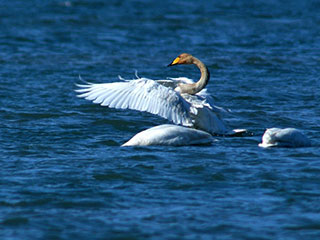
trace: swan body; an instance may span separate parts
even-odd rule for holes
[[[283,129],[277,128],[271,128],[266,130],[262,138],[262,143],[259,144],[260,147],[306,147],[311,146],[311,142],[310,141],[302,132],[297,129],[293,128],[287,128]]]
[[[133,137],[127,142],[121,146],[139,146],[160,145],[173,146],[196,145],[211,144],[213,141],[213,137],[209,134],[203,131],[191,128],[181,126],[177,125],[168,124],[164,124],[150,128],[141,132],[137,134]]]
[[[112,108],[123,109],[131,109],[141,111],[145,111],[162,117],[176,124],[200,129],[213,134],[219,134],[224,135],[233,134],[233,131],[228,129],[220,116],[225,110],[215,106],[211,98],[207,93],[205,89],[195,95],[185,94],[180,94],[173,89],[183,82],[191,82],[192,80],[184,78],[180,78],[157,81],[145,78],[140,78],[133,80],[125,80],[121,82],[94,84],[89,83],[85,85],[77,85],[82,88],[75,91],[82,93],[79,96],[98,104]]]
[[[120,78],[121,82],[94,84],[90,83],[79,85],[80,89],[76,90],[79,94],[78,96],[94,102],[103,106],[107,106],[111,108],[125,109],[129,109],[148,112],[162,117],[176,124],[184,126],[191,127],[205,131],[213,135],[236,135],[239,131],[229,129],[221,118],[222,109],[218,107],[214,106],[212,99],[207,93],[205,87],[210,79],[210,74],[206,66],[198,59],[189,54],[184,53],[178,56],[169,66],[180,64],[195,64],[200,69],[201,75],[199,81],[195,82],[186,78],[173,78],[165,80],[153,80],[145,78],[140,78],[132,80],[127,80]]]

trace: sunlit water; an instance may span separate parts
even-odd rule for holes
[[[316,1],[237,1],[101,1],[95,0],[53,1],[13,1],[0,1],[0,117],[1,184],[0,193],[0,239],[255,239],[317,239],[320,235],[320,152],[319,148],[320,94],[320,4]],[[217,104],[232,111],[226,118],[233,128],[248,128],[254,135],[240,138],[219,138],[210,146],[120,148],[122,144],[139,131],[168,122],[150,114],[133,111],[108,109],[76,97],[74,90],[79,74],[86,80],[99,83],[118,81],[117,75],[132,79],[136,69],[140,76],[156,79],[184,76],[196,79],[200,76],[196,68],[190,66],[164,67],[182,52],[191,53],[206,62],[212,77],[208,87]],[[265,129],[271,127],[294,127],[302,130],[312,141],[314,147],[293,149],[260,149],[258,144]]]

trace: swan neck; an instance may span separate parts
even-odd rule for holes
[[[210,74],[208,68],[198,59],[194,57],[192,57],[192,64],[196,65],[199,68],[201,75],[200,79],[195,83],[189,84],[181,84],[179,85],[179,89],[180,93],[187,93],[193,95],[194,95],[202,90],[207,84],[209,80],[210,76]]]
[[[210,78],[210,73],[208,69],[203,62],[196,58],[194,58],[194,64],[199,68],[201,75],[200,79],[196,82],[196,93],[201,91],[204,87],[205,88]]]

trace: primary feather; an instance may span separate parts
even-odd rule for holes
[[[111,108],[124,109],[129,109],[147,112],[158,115],[175,123],[180,125],[191,126],[192,122],[189,114],[190,110],[191,104],[182,98],[180,94],[171,89],[164,86],[153,80],[143,78],[122,82],[95,84],[92,83],[76,85],[82,89],[75,90],[80,93],[78,96],[94,102],[103,106],[107,106]]]

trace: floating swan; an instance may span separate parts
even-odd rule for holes
[[[300,131],[294,128],[287,128],[283,129],[277,128],[271,128],[266,130],[262,138],[262,143],[259,144],[260,147],[306,147],[311,146],[311,143],[309,139]]]
[[[153,80],[145,78],[140,78],[133,80],[125,80],[120,78],[123,82],[106,83],[96,84],[88,83],[84,85],[77,85],[81,89],[75,90],[81,94],[78,96],[110,108],[125,109],[130,109],[147,112],[158,115],[176,124],[199,129],[214,135],[235,135],[245,132],[245,130],[230,130],[225,124],[220,116],[223,111],[221,108],[214,106],[211,98],[207,93],[205,87],[210,79],[210,74],[206,66],[198,59],[187,53],[183,53],[176,58],[168,66],[183,64],[194,64],[200,69],[201,75],[200,79],[196,82],[186,78],[173,78],[166,80]]]
[[[137,134],[133,137],[127,142],[121,146],[138,146],[159,145],[181,146],[188,145],[196,145],[211,144],[213,141],[213,137],[209,134],[203,131],[177,125],[167,124],[156,126],[143,131]]]

